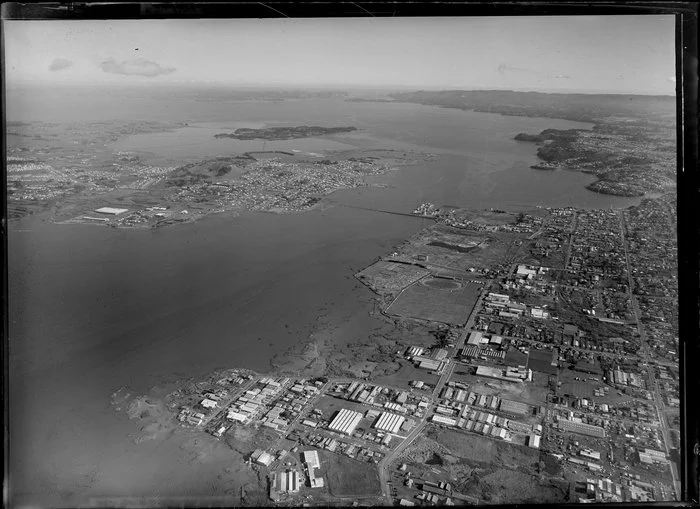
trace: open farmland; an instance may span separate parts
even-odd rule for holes
[[[437,278],[428,278],[404,290],[396,300],[387,310],[388,314],[458,325],[464,325],[476,302],[481,287],[475,284]]]

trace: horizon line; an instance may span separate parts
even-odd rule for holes
[[[142,81],[125,83],[87,82],[55,82],[33,81],[9,83],[5,79],[5,90],[15,90],[30,86],[58,87],[134,88],[152,85],[160,86],[227,87],[243,90],[257,89],[264,90],[286,89],[293,90],[335,91],[358,91],[362,90],[371,91],[422,92],[454,92],[458,91],[475,92],[496,92],[537,93],[557,95],[623,95],[676,98],[676,93],[657,93],[637,91],[614,91],[603,89],[599,90],[561,89],[544,88],[540,89],[530,88],[502,88],[491,86],[458,86],[418,85],[414,86],[385,84],[380,85],[352,84],[270,83],[246,83],[222,81],[196,81],[192,80],[155,82]]]

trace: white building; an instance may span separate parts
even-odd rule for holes
[[[271,464],[274,460],[273,456],[266,452],[262,450],[258,449],[251,454],[251,458],[257,463],[267,467]]]
[[[450,426],[454,426],[457,424],[457,420],[453,418],[439,415],[432,415],[431,417],[431,421],[440,424]]]
[[[216,401],[206,398],[202,400],[200,404],[204,407],[207,408],[215,408],[219,405]]]
[[[345,434],[350,435],[354,432],[362,417],[361,413],[346,409],[341,409],[329,425],[329,429]]]
[[[395,434],[398,433],[400,429],[406,418],[403,416],[387,412],[383,412],[378,419],[374,425],[375,428],[379,430]]]
[[[324,481],[322,477],[315,477],[315,469],[320,468],[320,463],[317,451],[304,451],[303,456],[304,462],[306,465],[310,486],[313,488],[322,487],[324,486]]]
[[[286,472],[282,472],[278,474],[280,483],[280,491],[290,493],[295,493],[299,491],[301,483],[301,480],[298,471],[288,471]]]

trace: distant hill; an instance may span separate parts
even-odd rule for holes
[[[425,91],[393,93],[388,95],[395,101],[487,112],[516,116],[525,116],[555,118],[577,121],[595,123],[604,117],[618,116],[644,118],[675,115],[676,99],[671,96],[620,95],[610,94],[563,94],[493,90],[468,91],[464,90],[447,90],[445,91]]]

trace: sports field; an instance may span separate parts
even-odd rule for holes
[[[386,312],[393,315],[457,325],[463,325],[467,320],[477,300],[481,286],[476,284],[440,278],[426,278],[404,290],[398,298],[387,308]]]

